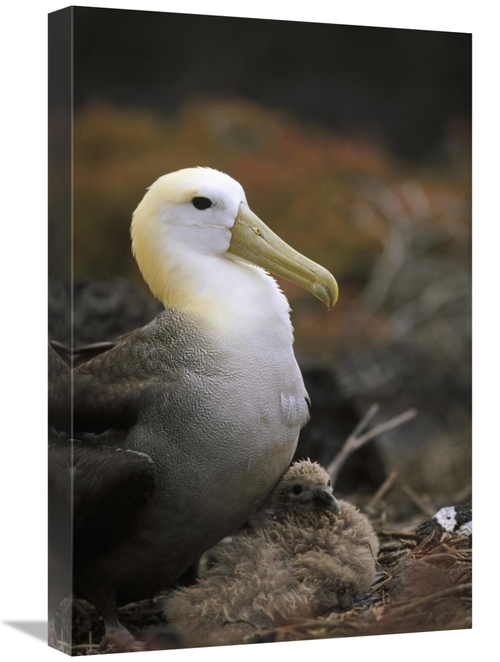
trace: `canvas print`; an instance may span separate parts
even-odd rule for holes
[[[138,11],[71,7],[49,15],[49,645],[71,656],[314,639],[352,636],[463,629],[472,627],[471,360],[471,34]]]

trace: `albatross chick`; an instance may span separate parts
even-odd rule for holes
[[[236,537],[228,550],[222,551],[217,562],[196,585],[173,592],[165,601],[165,613],[169,623],[188,633],[195,632],[206,637],[207,643],[241,643],[245,637],[263,628],[275,627],[303,619],[314,618],[334,608],[347,609],[366,593],[374,580],[379,543],[370,521],[351,504],[333,497],[328,474],[320,465],[306,460],[295,463],[285,474],[272,494],[273,520],[269,527],[262,528],[254,535]]]

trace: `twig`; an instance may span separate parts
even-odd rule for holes
[[[97,649],[99,646],[96,644],[76,644],[72,646],[72,650],[80,650],[87,649],[85,650],[93,649]]]
[[[396,471],[392,471],[379,488],[367,505],[365,509],[368,512],[374,512],[375,505],[385,496],[392,487],[396,479],[398,472]]]
[[[411,600],[403,604],[394,604],[393,609],[392,618],[396,617],[403,613],[414,610],[414,609],[442,599],[457,597],[463,594],[469,594],[472,589],[472,583],[467,583],[456,586],[453,586],[436,592],[424,597]]]
[[[370,407],[367,412],[364,416],[355,427],[353,431],[350,435],[347,441],[354,437],[358,437],[359,434],[365,430],[371,420],[379,411],[380,407],[377,403],[373,403]]]
[[[417,409],[410,409],[391,419],[390,420],[375,427],[370,430],[362,436],[357,439],[355,450],[363,445],[372,438],[385,433],[397,427],[414,418],[417,414]]]
[[[402,485],[402,489],[418,508],[427,516],[432,517],[436,514],[437,509],[424,501],[409,485],[405,484],[406,485]]]
[[[456,283],[457,277],[455,273],[452,277],[444,278],[440,283],[433,283],[427,287],[417,296],[400,307],[393,315],[392,325],[393,323],[394,338],[398,339],[409,333],[412,329],[435,315],[441,309],[447,305],[469,295],[469,291],[465,288],[456,289],[452,286]]]
[[[354,446],[359,435],[368,425],[371,420],[379,411],[379,406],[377,403],[373,403],[363,417],[358,423],[343,445],[341,449],[337,455],[329,465],[327,469],[328,472],[331,476],[332,484],[334,484],[341,467],[349,455],[355,450]]]
[[[415,547],[410,553],[411,556],[415,556],[425,548],[435,537],[436,530],[434,529],[433,528],[426,538]]]
[[[348,438],[338,453],[326,469],[330,475],[333,486],[337,479],[341,469],[350,455],[370,440],[395,428],[405,423],[415,417],[418,412],[414,409],[410,409],[386,422],[372,428],[363,434],[360,434],[367,424],[378,410],[378,405],[373,405]]]

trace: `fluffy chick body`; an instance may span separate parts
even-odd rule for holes
[[[196,585],[176,591],[165,600],[165,613],[169,622],[186,632],[196,632],[206,637],[208,643],[241,643],[244,638],[260,629],[275,627],[303,619],[314,618],[334,608],[347,609],[369,589],[374,580],[379,543],[370,521],[350,503],[332,498],[328,475],[320,465],[305,460],[293,465],[285,474],[273,493],[274,519],[270,526],[260,530],[254,535],[236,537],[228,549],[220,553],[218,561]]]

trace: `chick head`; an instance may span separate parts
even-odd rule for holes
[[[303,460],[293,464],[284,475],[276,487],[272,495],[271,503],[276,519],[282,519],[290,516],[299,518],[308,517],[313,513],[330,513],[337,516],[341,514],[340,505],[332,493],[331,480],[326,470],[320,464],[307,460]]]

